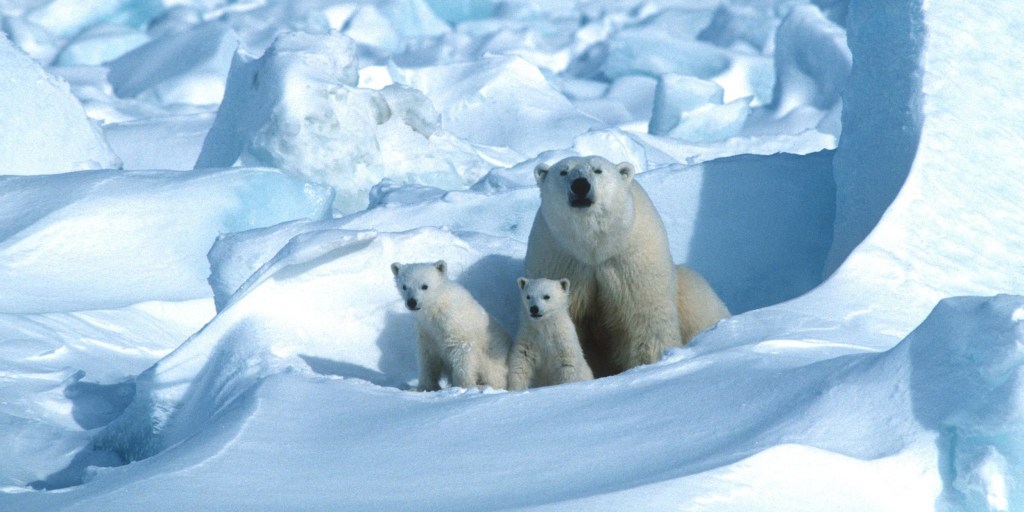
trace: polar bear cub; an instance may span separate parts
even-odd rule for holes
[[[445,375],[451,385],[466,388],[477,386],[488,386],[498,389],[505,389],[507,381],[507,358],[512,342],[511,336],[472,296],[464,287],[448,279],[446,263],[442,260],[434,263],[392,264],[391,269],[398,289],[407,308],[413,312],[418,331],[419,390],[424,391],[440,390],[440,378]]]
[[[569,310],[569,293],[570,283],[567,279],[555,280],[540,278],[531,280],[521,277],[516,280],[520,288],[523,307],[523,313],[519,331],[509,357],[508,388],[514,390],[594,379],[593,374],[584,357]]]

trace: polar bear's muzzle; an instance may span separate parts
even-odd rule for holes
[[[568,198],[570,206],[574,208],[586,208],[591,206],[594,202],[594,193],[593,188],[589,180],[585,177],[577,177],[570,182]]]

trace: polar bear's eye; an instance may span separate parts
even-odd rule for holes
[[[601,174],[602,172],[602,170],[600,169],[595,169],[594,172],[596,174]]]
[[[567,176],[567,174],[568,174],[566,170],[562,170],[560,173],[560,176]]]
[[[529,295],[527,295],[526,298],[528,300],[532,300],[532,297]]]
[[[407,290],[408,289],[406,285],[402,285],[402,289],[405,290]]]
[[[428,289],[428,285],[424,284],[421,287],[422,290],[426,290]]]
[[[549,300],[550,298],[550,296],[548,295],[544,295],[543,298],[545,300]]]

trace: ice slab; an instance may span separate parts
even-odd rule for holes
[[[573,138],[589,129],[602,126],[600,122],[581,113],[549,83],[542,72],[534,65],[521,58],[494,56],[475,62],[453,64],[414,69],[394,68],[395,80],[422,91],[430,99],[441,115],[443,127],[454,135],[473,143],[491,146],[506,146],[530,158],[546,150],[568,147]]]
[[[330,191],[272,169],[236,169],[184,173],[171,171],[94,171],[37,177],[0,177],[0,218],[5,219],[0,235],[0,311],[11,313],[43,313],[114,308],[149,300],[186,300],[210,296],[205,255],[219,234],[275,224],[298,218],[322,218],[329,215]]]
[[[203,105],[219,103],[223,96],[225,83],[232,58],[238,45],[237,35],[226,24],[219,22],[209,22],[180,33],[165,35],[129,52],[108,64],[110,71],[108,78],[118,97],[141,97],[158,103],[171,104],[179,103]]]
[[[5,35],[0,35],[0,109],[0,174],[38,174],[57,173],[87,169],[116,168],[122,164],[109,148],[98,126],[88,119],[82,105],[70,92],[67,82],[48,73],[27,55],[12,45]]]

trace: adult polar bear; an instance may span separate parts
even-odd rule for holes
[[[673,264],[663,223],[645,191],[633,179],[636,169],[629,163],[614,164],[599,156],[566,158],[550,166],[540,163],[534,172],[541,194],[541,205],[530,233],[525,262],[525,274],[531,278],[568,279],[573,283],[570,300],[570,312],[586,357],[596,376],[612,375],[633,367],[657,361],[665,349],[682,345],[702,330],[730,315],[727,308],[703,278],[691,269]]]

